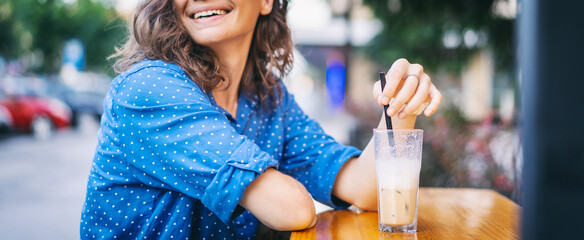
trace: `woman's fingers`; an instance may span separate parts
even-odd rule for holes
[[[390,99],[394,96],[396,91],[399,87],[402,80],[407,72],[410,64],[406,59],[401,58],[397,60],[393,63],[386,76],[386,84],[383,90],[381,102],[384,105],[389,105]]]
[[[374,84],[373,92],[373,96],[375,100],[380,106],[384,106],[383,105],[381,101],[381,83],[382,82],[378,81]]]
[[[424,73],[423,67],[419,64],[410,64],[406,59],[400,58],[393,63],[386,76],[386,86],[382,89],[380,81],[375,82],[373,90],[373,96],[379,105],[389,105],[387,113],[391,118],[397,114],[399,118],[403,118],[407,115],[416,113],[424,102],[430,102],[424,112],[427,117],[434,114],[438,108],[442,100],[442,95],[431,81],[430,77]]]
[[[408,68],[407,75],[410,76],[416,76],[419,80],[424,74],[424,70],[422,66],[422,65],[415,63],[414,64],[410,64]]]
[[[424,113],[426,116],[430,116],[435,113],[438,108],[439,107],[442,100],[442,95],[435,86],[435,85],[432,84],[430,87],[429,92],[429,96],[431,100],[430,103],[424,112]]]
[[[412,97],[416,91],[416,90],[418,86],[419,79],[415,76],[408,76],[405,81],[403,86],[400,90],[395,98],[392,102],[388,109],[388,110],[387,114],[391,117],[393,117]]]
[[[429,90],[431,85],[431,81],[429,76],[426,74],[422,74],[418,84],[416,92],[406,105],[406,107],[401,111],[405,114],[414,114],[423,103],[429,95]]]

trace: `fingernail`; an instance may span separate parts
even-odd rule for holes
[[[378,103],[381,104],[382,104],[382,95],[379,95],[377,99]]]
[[[389,108],[387,112],[387,113],[390,117],[394,115],[396,111],[394,108]]]
[[[402,112],[399,114],[399,118],[404,119],[406,117],[406,113]]]
[[[382,99],[382,103],[385,105],[387,105],[389,103],[389,99],[387,97],[383,97]]]

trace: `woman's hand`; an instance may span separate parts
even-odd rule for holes
[[[442,95],[432,83],[430,78],[424,71],[422,66],[418,64],[411,64],[405,59],[399,59],[393,63],[386,76],[386,85],[382,92],[380,80],[375,83],[373,91],[373,96],[377,101],[379,105],[386,105],[391,103],[386,114],[392,117],[392,125],[394,129],[410,129],[414,127],[416,117],[419,112],[418,109],[422,109],[426,103],[429,103],[424,112],[427,117],[435,113],[441,103]],[[333,194],[337,197],[363,210],[377,210],[377,182],[374,159],[374,142],[372,138],[369,143],[360,156],[347,161],[340,170],[335,181],[333,188]],[[378,128],[385,128],[385,117],[381,117]]]
[[[391,102],[387,110],[386,114],[392,117],[397,116],[402,119],[406,118],[409,115],[417,115],[419,108],[423,108],[423,105],[429,102],[423,113],[427,116],[434,114],[438,108],[442,100],[442,95],[431,81],[430,77],[424,72],[423,68],[420,64],[410,63],[405,59],[401,58],[394,62],[386,75],[386,83],[385,88],[381,92],[381,84],[378,80],[374,85],[373,96],[380,106],[387,105]]]

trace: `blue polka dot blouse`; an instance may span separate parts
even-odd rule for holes
[[[104,101],[105,109],[98,135],[98,143],[89,176],[86,199],[82,212],[80,231],[81,239],[254,239],[259,221],[238,204],[247,186],[267,168],[272,167],[293,177],[303,184],[316,200],[336,208],[343,208],[349,205],[331,196],[332,188],[336,175],[343,163],[361,153],[358,149],[340,144],[324,133],[320,126],[303,112],[283,85],[282,100],[270,111],[265,111],[256,98],[240,96],[238,100],[237,116],[233,116],[218,105],[211,94],[203,91],[189,79],[179,66],[159,61],[146,60],[134,65],[131,69],[114,79]]]

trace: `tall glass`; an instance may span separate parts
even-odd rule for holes
[[[400,130],[374,129],[374,139],[375,161],[377,177],[378,201],[378,216],[379,230],[385,232],[405,232],[414,233],[417,229],[417,207],[419,180],[421,165],[423,134],[423,130],[416,129]]]

